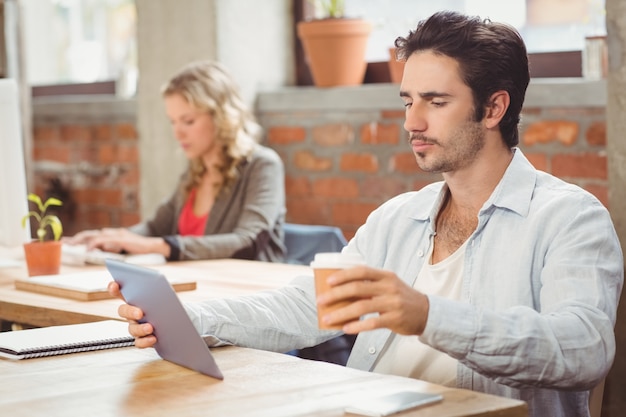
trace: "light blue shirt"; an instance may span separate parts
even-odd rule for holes
[[[460,302],[431,295],[428,320],[421,341],[458,359],[457,387],[528,401],[530,416],[572,417],[587,416],[589,390],[604,378],[612,364],[615,352],[614,327],[617,307],[623,283],[623,256],[609,213],[595,197],[579,188],[533,168],[518,148],[500,183],[480,211],[478,226],[468,240]],[[234,299],[209,301],[187,306],[189,314],[198,330],[211,345],[231,344],[277,351],[283,351],[315,345],[339,333],[318,330],[312,275],[297,278],[286,288]],[[403,194],[385,203],[372,213],[344,250],[360,252],[370,266],[393,271],[411,287],[425,259],[436,216],[446,187],[441,181],[417,191]],[[347,366],[370,371],[389,340],[390,330],[382,329],[359,334]]]

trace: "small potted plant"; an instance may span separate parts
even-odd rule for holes
[[[38,195],[31,193],[28,196],[28,200],[36,205],[37,210],[30,210],[22,219],[22,227],[26,227],[26,223],[32,217],[36,222],[36,234],[37,238],[30,242],[24,244],[24,252],[29,276],[58,274],[60,269],[61,261],[61,251],[62,245],[60,240],[63,230],[61,221],[56,215],[47,213],[49,206],[61,206],[62,202],[58,199],[52,197],[43,202]]]
[[[344,16],[344,0],[309,0],[319,12],[319,18],[298,22],[297,27],[298,36],[302,44],[314,83],[318,87],[351,86],[362,84],[367,66],[365,57],[367,44],[372,28],[371,24],[366,20],[357,18],[348,18]]]

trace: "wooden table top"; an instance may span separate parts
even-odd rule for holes
[[[211,349],[224,375],[224,380],[220,381],[160,359],[153,349],[137,349],[133,347],[17,361],[0,358],[0,416],[61,416],[66,417],[95,415],[103,417],[216,416],[242,416],[273,417],[320,416],[327,417],[344,416],[343,408],[348,404],[368,397],[404,390],[443,393],[443,402],[397,414],[403,417],[460,417],[464,416],[483,417],[527,417],[527,408],[524,402],[461,389],[451,389],[417,380],[356,370],[332,364],[301,359],[288,355],[236,347],[215,348]]]
[[[229,259],[219,260],[174,262],[152,268],[159,269],[167,276],[177,275],[195,279],[197,283],[197,290],[177,292],[181,301],[199,301],[211,298],[236,296],[284,286],[296,276],[304,274],[313,274],[308,266]],[[89,322],[105,319],[120,319],[116,310],[122,301],[115,299],[88,301],[81,301],[15,289],[15,279],[28,277],[25,265],[12,268],[0,268],[0,319],[39,327]],[[89,266],[77,267],[63,265],[60,274],[78,272],[103,270],[104,266]]]
[[[298,416],[344,416],[344,406],[362,398],[403,390],[444,393],[444,402],[398,414],[404,416],[484,416],[517,417],[528,416],[525,402],[459,389],[450,389],[418,380],[359,371],[331,364],[300,359],[289,355],[235,347],[212,349],[226,380],[219,381],[160,359],[153,349],[124,348],[17,361],[0,359],[0,415],[24,416],[82,416],[87,415],[110,416],[259,416],[263,417]],[[209,261],[178,262],[156,267],[168,275],[182,273],[197,280],[197,290],[178,292],[182,301],[197,301],[215,297],[227,297],[281,287],[297,276],[312,273],[308,266],[236,260],[213,260]],[[15,289],[14,279],[27,277],[25,265],[11,268],[0,268],[0,319],[37,326],[46,326],[87,322],[105,319],[120,319],[116,312],[121,300],[79,301]],[[71,267],[63,265],[61,274],[105,269],[101,266]]]

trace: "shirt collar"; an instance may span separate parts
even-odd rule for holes
[[[502,178],[494,190],[490,197],[485,203],[481,211],[485,210],[492,206],[508,209],[515,212],[524,217],[528,214],[537,178],[537,174],[536,170],[524,155],[520,149],[514,148],[514,153],[513,158]]]
[[[537,174],[535,169],[524,155],[520,149],[513,148],[514,155],[502,178],[481,210],[482,212],[493,206],[508,209],[517,213],[522,216],[526,216],[530,208],[530,204],[536,181]],[[424,191],[434,194],[438,194],[432,206],[425,204],[418,204],[415,208],[411,217],[416,220],[426,220],[429,218],[434,221],[448,189],[446,182],[436,182],[425,187]]]

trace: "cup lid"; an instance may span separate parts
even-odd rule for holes
[[[358,253],[327,252],[329,253],[317,253],[310,265],[313,268],[347,268],[365,264],[363,257]]]

